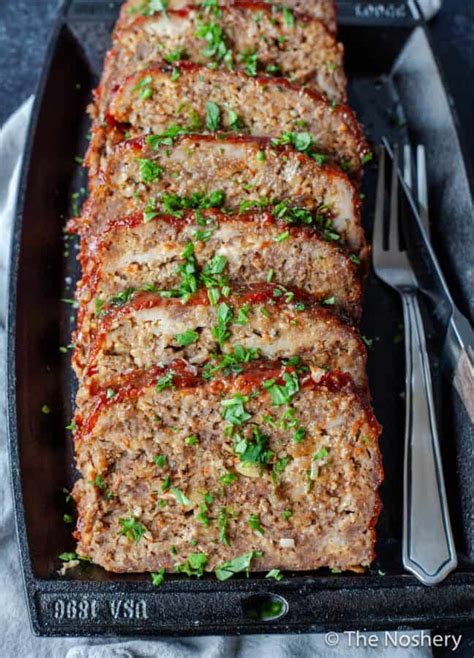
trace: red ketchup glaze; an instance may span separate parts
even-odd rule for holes
[[[83,440],[90,434],[103,410],[116,404],[138,398],[144,390],[156,384],[158,380],[169,372],[173,372],[173,387],[179,390],[192,389],[198,386],[206,386],[212,393],[220,392],[224,393],[237,392],[247,394],[260,388],[260,394],[269,395],[262,385],[266,380],[274,379],[277,384],[284,384],[283,374],[295,372],[295,367],[286,366],[282,361],[256,361],[246,366],[242,373],[216,379],[206,383],[201,379],[198,369],[180,359],[165,367],[153,366],[146,370],[137,370],[118,377],[92,393],[95,398],[92,409],[87,418],[76,417],[77,428],[74,440]],[[369,404],[358,393],[350,375],[339,371],[330,371],[316,381],[307,373],[299,376],[299,389],[314,389],[325,388],[332,392],[345,391],[357,398],[366,410],[368,421],[374,431],[379,432],[380,427]],[[111,388],[115,392],[111,398],[108,393]]]
[[[182,302],[176,298],[163,298],[158,293],[144,292],[137,292],[130,301],[120,306],[110,306],[106,311],[98,332],[94,338],[89,351],[85,372],[86,376],[93,376],[96,372],[96,362],[106,337],[114,322],[141,310],[162,306],[166,307],[181,306]],[[315,301],[308,294],[298,290],[285,288],[283,293],[281,286],[260,282],[247,286],[240,286],[231,291],[230,297],[226,299],[226,303],[238,309],[246,304],[257,305],[272,301],[272,308],[284,306],[292,307],[301,301],[306,304],[315,305]],[[186,306],[210,305],[207,289],[201,289],[192,295],[187,302]],[[290,292],[294,295],[289,302],[285,297],[285,292]],[[275,296],[275,290],[281,292],[280,296]]]

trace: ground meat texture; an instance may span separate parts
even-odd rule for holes
[[[184,279],[179,268],[186,262],[195,263],[196,271],[202,273],[216,257],[223,257],[222,276],[231,283],[266,282],[271,275],[272,283],[301,290],[332,309],[342,311],[355,321],[359,320],[362,289],[360,267],[353,263],[349,254],[335,243],[324,239],[312,228],[281,225],[264,213],[237,215],[225,215],[216,211],[208,211],[203,215],[213,228],[206,240],[196,240],[196,232],[204,230],[193,212],[182,218],[159,216],[144,224],[141,214],[120,220],[82,252],[82,261],[85,274],[78,288],[77,298],[80,304],[76,343],[86,342],[100,322],[101,308],[130,289],[168,291],[178,289]],[[192,257],[186,261],[182,254],[192,241],[194,248]]]
[[[326,308],[313,303],[306,297],[270,284],[257,284],[251,287],[241,288],[212,306],[205,291],[196,292],[185,305],[177,299],[164,299],[155,293],[136,293],[129,302],[109,309],[101,320],[97,334],[88,349],[78,344],[74,357],[75,369],[83,384],[77,403],[80,407],[80,399],[119,375],[135,369],[146,369],[156,364],[167,365],[177,358],[182,358],[195,365],[203,366],[207,377],[215,377],[223,371],[241,369],[247,359],[255,360],[260,356],[271,360],[298,357],[315,369],[325,370],[339,370],[350,374],[359,390],[367,395],[366,362],[366,350],[356,331]],[[225,362],[224,355],[232,357],[233,361]]]
[[[77,417],[76,448],[78,466],[83,476],[74,489],[79,517],[76,533],[78,554],[90,557],[96,563],[114,572],[172,571],[194,553],[205,553],[207,570],[248,551],[262,551],[262,556],[252,562],[252,570],[282,569],[305,570],[320,568],[359,569],[369,565],[374,556],[375,526],[380,507],[377,491],[382,478],[378,440],[380,429],[347,375],[329,373],[316,382],[309,377],[282,371],[280,364],[265,364],[248,368],[242,375],[207,384],[175,367],[172,387],[159,389],[165,371],[154,368],[121,382],[111,394],[103,390],[93,399],[88,417]],[[270,386],[283,385],[285,376],[298,379],[297,389],[288,404],[276,406]],[[236,395],[241,395],[240,425],[231,425],[228,402]],[[296,425],[288,422],[290,416],[303,431],[295,442]],[[135,532],[126,529],[132,522]]]
[[[324,22],[330,31],[335,33],[337,28],[336,21],[336,6],[334,0],[286,0],[285,5],[289,8],[319,19]],[[122,5],[118,27],[120,29],[131,23],[138,15],[144,15],[149,12],[150,3],[146,0],[129,0]],[[179,10],[191,5],[200,5],[200,1],[182,0],[169,0],[168,5],[168,10]],[[220,1],[219,5],[231,4],[231,2]]]
[[[332,227],[364,260],[367,255],[367,247],[360,221],[360,199],[356,189],[347,176],[330,165],[318,165],[312,158],[289,147],[272,147],[269,139],[245,137],[226,137],[222,139],[207,135],[194,135],[177,138],[172,146],[162,144],[158,146],[145,137],[120,143],[105,161],[103,168],[83,209],[83,214],[76,228],[83,235],[98,233],[105,227],[108,221],[154,205],[160,210],[162,194],[174,194],[186,197],[194,193],[209,194],[219,190],[225,194],[224,206],[231,210],[240,209],[243,202],[258,201],[263,198],[283,200],[291,206],[303,207],[314,213],[330,218]],[[155,175],[151,178],[143,176],[142,162],[154,168]]]
[[[290,83],[285,80],[266,76],[252,77],[244,73],[232,72],[222,69],[211,70],[205,66],[183,62],[172,67],[155,65],[132,75],[122,83],[113,97],[109,111],[113,119],[125,125],[127,132],[133,136],[148,132],[163,133],[169,125],[192,126],[196,132],[222,130],[279,138],[285,133],[292,132],[297,137],[311,136],[314,149],[322,161],[321,153],[345,168],[356,170],[360,168],[361,156],[368,148],[353,112],[346,106],[336,106],[315,92]],[[104,136],[110,135],[112,144],[117,140],[117,135],[109,129],[100,128],[92,143],[91,149],[100,149]],[[217,106],[220,112],[217,118],[209,113],[209,100]],[[178,70],[179,80],[173,79]],[[148,93],[142,93],[145,84]]]
[[[281,75],[298,84],[304,84],[340,103],[346,100],[346,80],[343,68],[343,48],[320,20],[299,14],[294,16],[294,20],[288,21],[283,11],[263,3],[241,3],[223,8],[218,16],[195,8],[137,17],[127,28],[115,32],[112,49],[106,57],[102,79],[96,94],[97,109],[101,115],[107,108],[116,85],[122,78],[135,72],[161,57],[175,57],[177,53],[195,63],[220,65],[229,68],[246,71],[253,75],[258,72],[264,72]]]

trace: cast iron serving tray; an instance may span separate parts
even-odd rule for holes
[[[446,480],[459,563],[457,571],[436,588],[427,588],[402,570],[401,557],[404,354],[400,338],[401,309],[396,295],[369,276],[362,330],[370,345],[369,372],[375,410],[384,430],[381,442],[386,478],[381,491],[384,507],[378,526],[377,562],[364,574],[334,574],[328,571],[286,573],[282,582],[267,581],[263,575],[240,576],[221,584],[211,575],[195,581],[170,574],[160,588],[153,588],[148,575],[114,575],[85,562],[60,577],[58,554],[74,550],[71,529],[62,516],[75,514],[65,494],[75,480],[71,435],[65,428],[70,422],[75,385],[68,348],[75,311],[70,303],[78,273],[76,240],[63,233],[66,219],[76,212],[85,188],[85,174],[76,160],[85,150],[88,128],[85,109],[100,71],[120,2],[83,0],[65,3],[56,24],[35,105],[24,164],[13,243],[9,307],[8,344],[9,437],[19,542],[33,632],[43,635],[170,635],[304,632],[329,630],[457,627],[471,623],[474,606],[474,480],[472,476],[472,435],[465,410],[439,369],[439,331],[432,326],[431,356]],[[351,102],[373,143],[386,135],[393,141],[423,142],[427,148],[433,242],[460,310],[469,315],[469,264],[473,251],[469,221],[471,206],[468,176],[456,124],[426,31],[414,1],[340,4],[340,39],[345,43]],[[370,237],[377,163],[368,166],[364,179],[366,229]],[[428,322],[432,307],[428,288],[425,312]]]

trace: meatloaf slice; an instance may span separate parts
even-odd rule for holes
[[[382,473],[378,441],[380,429],[368,405],[359,397],[348,375],[329,372],[316,381],[306,373],[274,363],[252,364],[239,375],[207,383],[178,363],[166,370],[154,367],[118,381],[92,398],[88,414],[76,416],[77,430],[75,440],[77,460],[83,479],[73,488],[79,515],[76,533],[78,553],[114,572],[174,571],[176,565],[195,564],[190,554],[202,554],[201,565],[222,577],[226,569],[219,565],[242,554],[253,553],[252,571],[272,569],[310,570],[325,566],[340,569],[357,569],[368,566],[374,557],[375,527],[380,507],[378,491]]]
[[[106,57],[102,78],[96,97],[99,115],[105,113],[116,85],[121,79],[145,67],[160,56],[174,61],[182,57],[197,63],[245,71],[252,75],[262,72],[281,75],[299,84],[305,84],[338,102],[346,101],[346,80],[343,68],[343,48],[320,20],[301,14],[291,14],[291,20],[282,8],[259,2],[242,2],[223,7],[217,15],[195,7],[138,17],[126,28],[115,32],[112,49]]]
[[[337,28],[336,19],[336,7],[335,0],[286,0],[285,5],[289,8],[309,15],[322,20],[331,32],[335,33]],[[129,0],[122,5],[118,26],[118,29],[123,28],[128,25],[139,15],[149,15],[157,12],[157,10],[153,10],[152,3],[148,0]],[[184,9],[190,5],[198,5],[203,4],[198,0],[169,0],[167,4],[167,10],[179,10]],[[220,5],[232,4],[231,0],[227,1],[224,0],[217,3]]]
[[[223,130],[290,140],[305,151],[314,150],[319,161],[324,161],[324,154],[344,168],[356,171],[361,166],[361,155],[366,152],[366,143],[353,112],[346,106],[336,106],[314,91],[289,83],[286,79],[264,76],[252,77],[242,72],[231,72],[224,69],[214,69],[182,61],[174,66],[155,64],[130,76],[122,83],[113,97],[109,111],[114,120],[122,124],[121,129],[132,136],[150,132],[164,134],[170,125],[179,126],[185,131],[201,132]],[[110,134],[112,145],[119,139],[110,128],[100,128],[92,142],[91,150],[101,148],[101,141]],[[174,79],[176,71],[180,71],[178,80]]]
[[[273,147],[268,139],[237,136],[220,138],[208,135],[180,136],[164,143],[153,136],[122,142],[105,161],[103,169],[83,209],[83,216],[76,226],[81,235],[99,233],[112,219],[146,209],[149,216],[160,209],[159,197],[164,194],[185,197],[195,194],[209,195],[218,191],[224,195],[221,203],[226,209],[235,210],[250,202],[263,204],[261,200],[282,201],[291,206],[303,207],[326,220],[326,224],[343,238],[353,250],[366,257],[366,244],[360,221],[360,200],[357,190],[345,174],[328,164],[320,165],[312,158],[287,146]]]
[[[259,212],[228,215],[215,210],[191,211],[180,217],[161,215],[144,224],[141,213],[112,223],[108,229],[82,253],[84,275],[77,296],[81,306],[78,320],[79,332],[75,342],[88,341],[90,332],[94,333],[102,312],[110,301],[118,304],[133,290],[156,290],[186,300],[197,287],[206,288],[216,299],[230,282],[266,282],[270,277],[273,283],[303,290],[332,309],[339,309],[355,320],[359,319],[362,288],[360,270],[346,251],[333,242],[325,240],[312,228],[305,226],[283,226],[267,213]]]
[[[205,374],[210,378],[223,371],[238,372],[246,362],[262,357],[270,360],[297,357],[322,370],[339,370],[350,374],[359,390],[367,395],[367,383],[365,370],[366,350],[356,331],[330,310],[314,303],[312,299],[283,287],[264,283],[237,289],[217,304],[211,305],[206,291],[194,292],[186,305],[177,299],[162,298],[159,294],[138,292],[127,296],[130,300],[108,308],[100,323],[97,333],[89,349],[82,350],[79,344],[72,360],[86,395],[121,374],[136,369],[146,369],[156,364],[165,366],[180,357],[195,365],[204,365]]]

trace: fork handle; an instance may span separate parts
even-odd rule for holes
[[[457,565],[457,558],[451,529],[443,476],[434,406],[430,369],[423,324],[416,292],[408,291],[402,293],[405,333],[406,375],[406,410],[404,476],[403,561],[404,566],[426,585],[434,585],[443,580]]]

